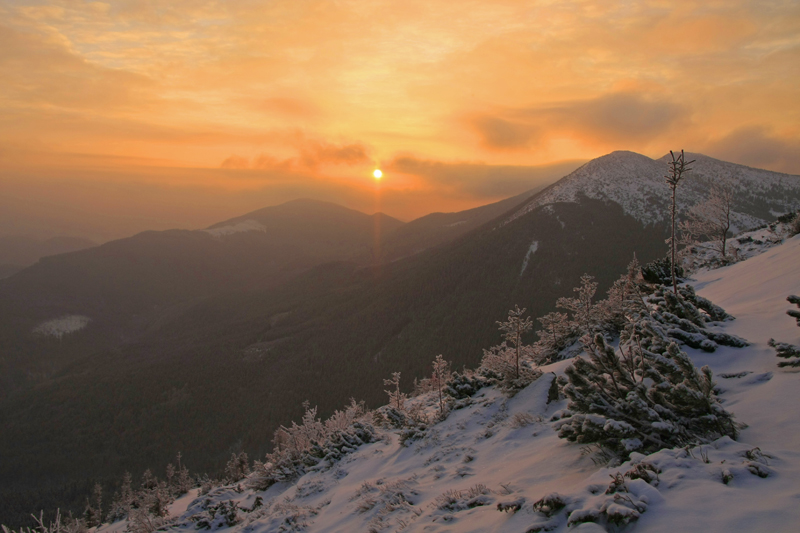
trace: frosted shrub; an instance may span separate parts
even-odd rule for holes
[[[724,435],[735,437],[737,432],[732,415],[723,409],[715,395],[711,371],[707,366],[699,371],[676,343],[671,341],[652,319],[645,318],[630,324],[624,333],[618,351],[610,346],[601,334],[583,340],[589,360],[578,358],[566,371],[569,382],[563,391],[570,400],[569,409],[574,414],[556,423],[560,437],[581,444],[595,443],[625,459],[633,451],[648,453],[661,449],[711,441]]]
[[[247,481],[248,487],[263,491],[274,483],[293,480],[310,470],[326,469],[362,444],[374,441],[375,430],[366,420],[369,414],[362,403],[351,400],[351,404],[343,411],[337,411],[324,423],[316,416],[317,411],[316,407],[312,409],[306,404],[306,411],[300,424],[294,423],[288,428],[281,426],[275,433],[272,453],[267,454],[265,462],[256,461]]]

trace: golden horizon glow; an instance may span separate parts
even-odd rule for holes
[[[256,4],[245,0],[84,2],[66,0],[34,0],[0,4],[0,179],[15,210],[33,194],[45,204],[93,201],[113,214],[176,225],[206,223],[298,197],[311,196],[369,211],[371,188],[364,178],[378,159],[392,178],[381,185],[384,209],[405,220],[431,212],[464,209],[505,198],[557,178],[587,160],[615,150],[632,150],[654,158],[681,148],[738,163],[790,173],[800,174],[800,36],[800,3],[779,0],[766,7],[756,0],[709,2],[644,0],[636,3],[524,0],[477,1],[411,0],[399,3],[376,0],[278,0]]]

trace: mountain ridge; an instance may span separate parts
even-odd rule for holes
[[[579,192],[591,198],[612,201],[621,205],[626,212],[646,224],[664,223],[667,219],[667,197],[664,193],[667,155],[656,160],[631,151],[617,151],[594,159],[545,189],[507,219],[507,222],[541,206],[559,202],[576,202]],[[677,203],[680,212],[685,212],[693,205],[700,203],[707,196],[710,182],[719,179],[732,179],[737,194],[732,215],[734,233],[766,222],[774,217],[800,207],[800,176],[762,170],[722,161],[701,154],[687,153],[686,159],[697,159],[678,188]],[[760,203],[766,204],[770,207],[766,210]]]

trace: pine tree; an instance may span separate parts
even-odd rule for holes
[[[619,349],[612,348],[601,334],[583,339],[588,359],[578,358],[565,370],[568,382],[563,391],[570,400],[569,408],[574,414],[558,423],[559,437],[583,444],[596,443],[625,459],[633,451],[648,453],[661,449],[710,441],[724,435],[735,437],[737,432],[732,415],[723,409],[714,395],[714,383],[708,366],[698,371],[687,356],[668,336],[662,327],[644,309],[632,315],[621,336]]]

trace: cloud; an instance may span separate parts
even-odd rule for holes
[[[368,148],[364,145],[360,143],[342,144],[338,144],[322,141],[317,141],[309,140],[302,143],[300,147],[300,159],[306,167],[315,167],[321,164],[339,164],[352,165],[368,163],[370,160],[368,156]]]
[[[4,100],[4,107],[11,105],[17,108],[56,108],[79,110],[107,111],[122,108],[129,109],[136,107],[139,113],[146,110],[156,99],[152,92],[156,89],[155,83],[146,77],[135,73],[103,67],[87,61],[72,51],[63,39],[35,28],[27,28],[23,31],[5,24],[0,24],[0,72],[3,82],[0,86],[0,100]]]
[[[549,165],[529,166],[494,165],[466,162],[447,162],[418,158],[412,155],[400,155],[383,166],[388,173],[397,172],[416,176],[430,189],[437,190],[453,196],[479,198],[491,200],[513,196],[542,185],[552,183],[578,167],[584,161],[567,161]]]
[[[758,168],[762,168],[794,174],[800,174],[800,141],[797,137],[781,138],[771,133],[765,126],[748,126],[736,130],[721,138],[710,143],[703,151],[709,155],[728,161],[739,163]]]
[[[512,120],[495,116],[482,115],[475,117],[471,122],[481,137],[483,144],[488,147],[498,149],[515,149],[526,148],[537,135],[538,129],[537,125],[528,121],[516,119]]]
[[[370,148],[359,142],[354,143],[338,144],[323,140],[309,139],[301,134],[296,134],[296,140],[291,143],[297,152],[296,156],[281,159],[265,153],[259,155],[253,158],[252,163],[246,158],[235,154],[228,157],[221,163],[220,168],[237,169],[245,169],[249,168],[262,170],[297,171],[303,171],[314,170],[321,166],[336,165],[354,166],[367,164],[371,162],[369,155]]]
[[[467,119],[477,133],[483,146],[492,149],[527,149],[534,143],[540,143],[559,136],[571,138],[590,145],[625,146],[632,149],[644,145],[668,134],[688,118],[689,110],[666,98],[660,98],[629,92],[621,92],[602,95],[592,99],[575,100],[548,106],[536,106],[498,110],[493,114],[485,114]]]
[[[236,155],[232,155],[227,158],[221,163],[220,168],[227,169],[246,169],[250,167],[249,162],[246,158]]]

